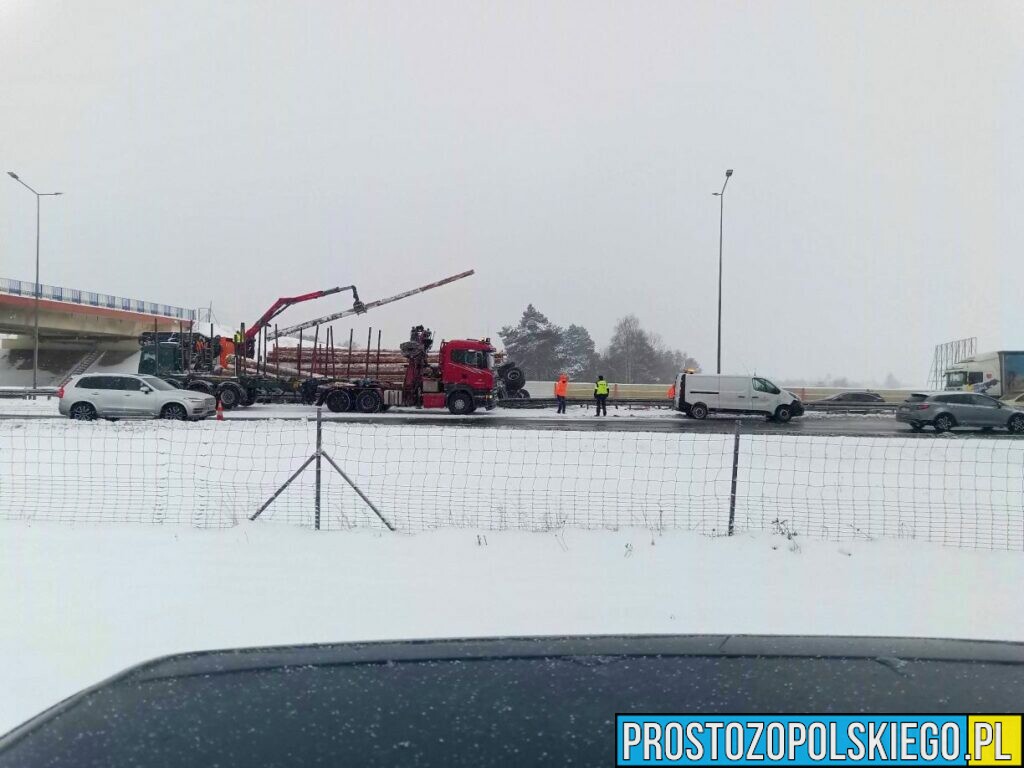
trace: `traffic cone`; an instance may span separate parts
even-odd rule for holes
[[[220,400],[218,398],[216,405],[216,420],[220,421],[224,421],[224,411],[223,406]]]

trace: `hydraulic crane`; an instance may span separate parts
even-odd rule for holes
[[[362,314],[371,309],[400,300],[472,275],[475,271],[470,270],[389,297],[364,304],[360,299],[355,285],[341,286],[290,297],[280,297],[249,327],[242,327],[234,340],[212,335],[208,337],[195,332],[169,333],[146,332],[139,339],[142,350],[138,372],[161,376],[177,386],[217,395],[226,409],[239,405],[251,405],[259,397],[274,397],[297,391],[302,382],[272,376],[230,375],[221,371],[228,356],[234,354],[241,358],[254,356],[258,337],[271,340],[349,316]],[[270,328],[270,322],[290,306],[350,290],[354,301],[350,309],[299,324],[275,333]],[[218,354],[222,361],[220,368],[215,366]]]

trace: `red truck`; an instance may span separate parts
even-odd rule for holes
[[[479,407],[490,409],[496,405],[496,377],[494,369],[494,348],[488,339],[481,340],[461,339],[441,342],[436,365],[429,362],[428,356],[433,344],[432,332],[422,326],[414,326],[411,331],[409,341],[402,344],[400,349],[407,362],[402,385],[381,382],[368,378],[323,383],[317,390],[316,404],[326,406],[333,412],[357,411],[367,413],[382,411],[392,406],[427,408],[447,408],[452,414],[463,415],[472,413]]]

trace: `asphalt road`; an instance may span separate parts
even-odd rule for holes
[[[511,417],[494,414],[480,417],[391,416],[378,422],[388,424],[454,426],[469,428],[488,427],[492,428],[542,430],[704,433],[733,433],[736,420],[716,418],[698,422],[684,417],[650,418],[622,416],[594,417],[587,419],[573,419],[562,421],[550,418]],[[798,418],[785,425],[767,421],[761,418],[744,418],[740,420],[743,433],[822,435],[934,438],[936,434],[930,428],[917,434],[904,425],[896,423],[893,417],[831,416],[827,418]],[[971,437],[1024,439],[1002,431],[982,432],[978,430],[964,429],[944,434],[943,437]],[[325,421],[365,423],[368,419],[333,416],[324,417]]]
[[[459,418],[446,413],[397,412],[375,415],[341,415],[323,411],[324,422],[395,425],[424,425],[469,428],[499,428],[506,429],[683,433],[732,433],[735,428],[735,419],[715,418],[699,421],[664,411],[649,412],[612,409],[607,417],[571,415],[562,419],[548,411],[532,412],[503,412],[499,410]],[[740,418],[741,430],[747,434],[779,434],[933,438],[937,435],[931,428],[916,434],[889,414],[816,414],[812,413],[785,424],[771,422],[759,417]],[[315,410],[301,406],[275,406],[265,410],[257,407],[226,413],[226,420],[282,419],[314,418]],[[982,432],[970,429],[959,429],[943,436],[981,438],[1024,439],[1024,436],[1012,436],[1003,431]],[[54,413],[0,413],[0,419],[63,419]],[[205,423],[214,426],[212,418]]]

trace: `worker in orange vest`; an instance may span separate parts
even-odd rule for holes
[[[557,413],[562,414],[566,413],[566,402],[568,383],[568,375],[562,372],[554,386],[554,393],[556,397],[558,405],[557,409]]]

